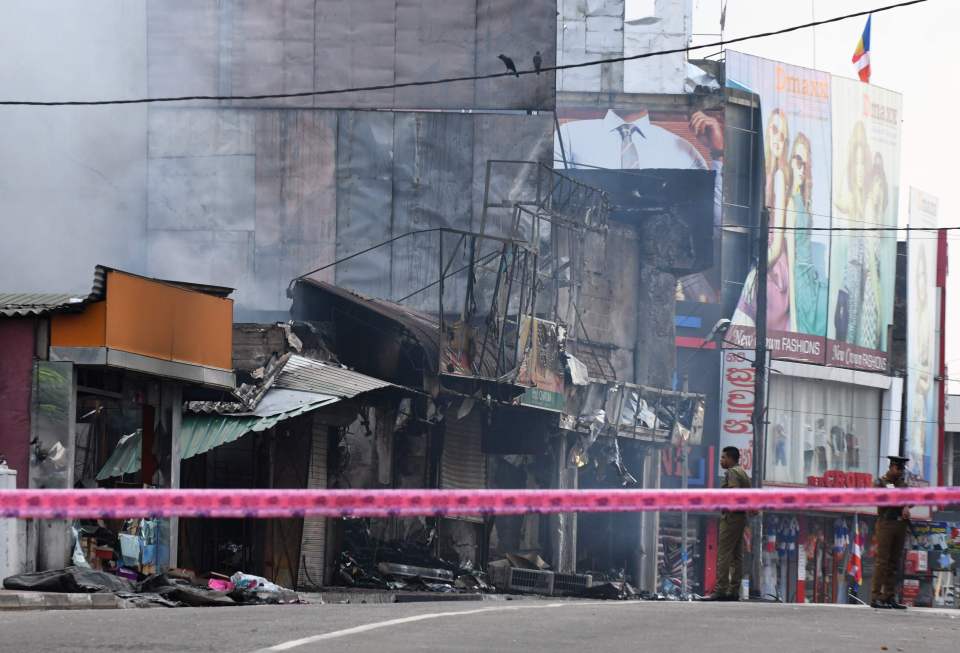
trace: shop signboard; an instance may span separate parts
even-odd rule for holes
[[[926,552],[929,568],[933,571],[942,571],[954,569],[955,551],[952,540],[954,529],[952,524],[945,522],[914,521],[911,525],[911,533],[913,537],[913,548]]]
[[[829,470],[820,476],[807,476],[807,485],[811,487],[850,488],[868,488],[873,487],[874,479],[872,474],[864,472],[846,472],[838,470]]]
[[[723,351],[721,383],[720,430],[720,449],[731,446],[737,447],[740,451],[740,466],[752,477],[754,464],[753,457],[753,433],[752,418],[755,402],[755,371],[753,367],[754,352],[750,350],[737,350],[729,349]]]
[[[564,410],[564,372],[561,359],[560,343],[563,338],[562,329],[556,323],[524,317],[521,323],[520,343],[520,351],[524,353],[518,376],[517,383],[528,388],[520,398],[520,403],[524,405],[558,412]]]

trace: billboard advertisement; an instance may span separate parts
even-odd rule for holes
[[[843,232],[843,228],[864,229],[896,227],[898,206],[901,98],[899,94],[853,80],[834,77],[832,84],[833,126],[833,225],[831,253],[827,364],[884,373],[888,366],[888,325],[892,324],[896,259],[896,235],[892,232],[861,230]]]
[[[730,446],[740,449],[740,466],[752,477],[754,467],[752,418],[755,402],[755,371],[753,367],[754,351],[727,349],[722,354],[721,400],[720,411],[720,434],[719,439],[720,449]]]
[[[907,387],[906,408],[907,432],[905,454],[910,460],[907,465],[910,478],[914,481],[936,484],[936,468],[938,436],[937,427],[936,383],[937,357],[937,234],[934,230],[937,226],[938,198],[911,187],[909,206],[910,226],[916,228],[930,228],[932,231],[911,231],[908,239],[907,260]]]
[[[829,232],[818,229],[830,226],[832,153],[831,124],[831,78],[825,73],[729,51],[726,65],[728,86],[757,94],[761,101],[764,156],[764,203],[769,213],[769,238],[766,288],[768,345],[774,358],[822,364],[826,361],[827,305],[830,249]],[[756,273],[754,268],[747,277],[728,337],[739,348],[754,348],[757,298]]]
[[[710,225],[718,230],[721,217],[722,197],[722,162],[724,150],[723,109],[714,109],[705,111],[648,107],[638,102],[608,108],[586,107],[557,107],[557,116],[560,127],[555,136],[554,168],[577,172],[573,176],[587,184],[602,188],[615,206],[613,210],[644,210],[664,202],[670,205],[672,210],[694,215],[684,215],[694,234],[710,236]],[[719,301],[719,278],[716,269],[682,276],[678,281],[677,297],[681,300],[713,303]],[[677,170],[714,172],[712,185],[706,192],[712,208],[702,209],[703,190],[699,178],[694,175],[643,174],[641,170]],[[707,242],[708,256],[710,247],[719,246],[719,237]]]

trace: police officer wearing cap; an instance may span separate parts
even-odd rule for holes
[[[878,510],[876,533],[878,547],[871,596],[871,607],[881,609],[906,609],[905,605],[898,603],[895,598],[898,571],[900,566],[910,517],[909,506],[880,506]],[[890,463],[887,472],[875,482],[875,486],[881,488],[899,488],[906,487],[904,466],[909,459],[898,456],[888,456]]]

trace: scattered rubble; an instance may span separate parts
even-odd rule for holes
[[[201,579],[191,572],[179,570],[149,576],[138,583],[108,572],[75,567],[68,567],[60,570],[26,573],[7,577],[3,582],[4,589],[13,590],[65,593],[112,593],[141,607],[210,607],[261,604],[282,604],[302,602],[297,593],[259,577],[237,572],[226,585],[221,585],[223,578]]]
[[[351,587],[396,590],[453,593],[493,592],[493,587],[486,581],[486,575],[474,569],[469,565],[463,566],[434,556],[431,551],[432,535],[428,532],[424,541],[414,538],[385,542],[374,538],[361,520],[346,523],[344,531],[344,546],[335,563],[336,579],[339,583]]]

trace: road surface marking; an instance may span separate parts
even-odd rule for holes
[[[595,606],[615,604],[603,604],[592,602],[560,602],[556,603],[529,605],[502,606],[447,612],[429,613],[377,622],[288,641],[260,650],[264,651],[285,651],[313,643],[395,626],[421,621],[448,617],[472,615],[481,613],[553,608],[569,606],[576,606],[591,605]]]
[[[263,653],[273,651],[286,651],[317,642],[329,640],[410,623],[447,617],[466,616],[484,613],[580,606],[603,607],[622,607],[641,604],[644,602],[630,601],[599,602],[595,601],[567,601],[542,604],[535,604],[500,606],[445,612],[429,613],[371,623],[283,642],[256,652]],[[800,609],[805,608],[850,608],[866,610],[868,606],[835,604],[809,604],[749,603],[744,602],[745,605]],[[900,612],[900,614],[939,614],[957,618],[957,611],[953,609],[933,608],[925,608]],[[667,601],[658,604],[691,605],[697,602]]]

